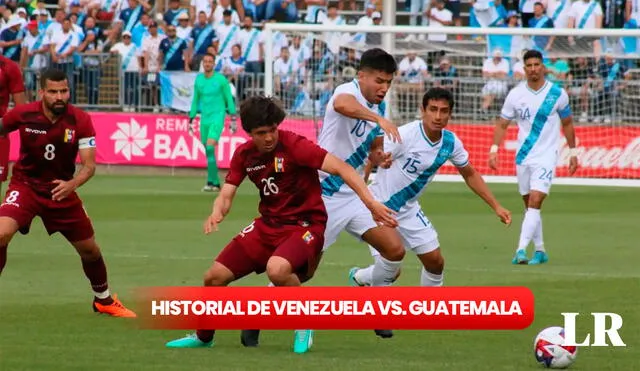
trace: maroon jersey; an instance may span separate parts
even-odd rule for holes
[[[11,95],[25,91],[25,89],[21,69],[17,63],[5,57],[0,55],[0,117],[4,116],[8,109]]]
[[[56,179],[63,180],[69,180],[73,178],[75,171],[75,162],[79,149],[95,147],[95,132],[89,114],[69,104],[65,112],[60,116],[56,122],[51,122],[44,114],[42,100],[30,103],[18,106],[7,113],[2,119],[2,132],[6,133],[16,130],[20,130],[20,152],[19,159],[13,169],[13,179],[31,185],[34,189],[49,192],[54,186],[51,182]]]
[[[326,210],[321,195],[321,189],[317,170],[320,169],[325,158],[327,151],[318,146],[304,137],[289,131],[278,130],[279,139],[276,147],[271,153],[260,153],[251,140],[236,149],[232,158],[229,171],[226,177],[226,183],[239,186],[246,176],[256,185],[260,193],[259,211],[262,216],[282,224],[289,224],[302,221],[325,223],[327,219]]]

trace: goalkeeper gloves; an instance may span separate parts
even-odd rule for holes
[[[235,134],[237,131],[237,117],[238,116],[234,115],[232,117],[231,115],[230,129],[229,127],[230,131],[231,134]]]

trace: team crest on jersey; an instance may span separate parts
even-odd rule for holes
[[[69,143],[73,142],[75,134],[75,130],[71,129],[65,129],[64,137],[64,141],[65,143]]]
[[[307,244],[311,243],[314,239],[313,235],[308,231],[307,231],[303,234],[302,238]]]
[[[284,164],[284,158],[280,157],[275,157],[274,160],[274,168],[276,173],[281,173],[285,171]]]

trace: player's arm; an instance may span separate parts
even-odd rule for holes
[[[394,212],[374,199],[365,182],[355,170],[348,164],[327,152],[320,169],[325,172],[334,175],[340,176],[344,181],[359,197],[371,212],[375,220],[382,223],[387,226],[392,227],[397,227],[397,222],[393,216]]]
[[[17,130],[19,126],[18,119],[18,114],[16,110],[12,109],[3,116],[5,117],[0,117],[0,137],[4,137],[11,132]]]
[[[223,94],[228,113],[231,115],[236,115],[236,109],[234,99],[231,90],[231,83],[224,76],[220,75],[219,75],[224,82],[223,87]]]
[[[354,119],[358,119],[377,123],[382,129],[386,133],[396,141],[400,141],[400,137],[397,126],[385,118],[372,112],[361,104],[358,101],[355,96],[351,94],[344,93],[336,96],[333,103],[333,107],[336,112],[343,115]]]
[[[511,221],[511,213],[501,206],[483,179],[481,175],[471,164],[467,163],[464,167],[457,167],[459,173],[464,179],[467,186],[492,208],[503,223],[510,225]]]
[[[213,231],[218,231],[218,224],[223,221],[225,216],[229,213],[238,187],[229,183],[224,183],[220,192],[213,204],[212,213],[205,222],[204,229],[205,234],[209,234]]]
[[[21,105],[27,103],[25,91],[24,81],[22,71],[17,63],[11,63],[9,81],[9,90],[12,96],[15,106]]]
[[[190,109],[189,116],[190,120],[193,120],[197,114],[197,111],[200,99],[199,94],[199,82],[202,81],[198,78],[196,78],[194,86],[193,96]]]
[[[567,144],[570,150],[569,172],[572,176],[578,168],[577,154],[575,132],[571,111],[567,102],[566,108],[558,111],[561,118],[561,124],[564,136],[565,136]]]
[[[84,138],[79,140],[80,147],[79,152],[81,167],[77,173],[71,181],[74,185],[77,188],[83,185],[94,176],[96,168],[96,157],[95,138]]]
[[[489,159],[489,167],[495,170],[497,169],[498,148],[504,137],[511,121],[516,118],[516,111],[511,98],[513,93],[509,93],[506,98],[500,113],[495,125],[493,142],[490,148]]]

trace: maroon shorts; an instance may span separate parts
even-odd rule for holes
[[[258,274],[265,272],[269,257],[276,256],[284,258],[291,264],[294,273],[306,274],[311,264],[316,261],[321,253],[324,242],[324,235],[326,224],[272,225],[268,224],[261,218],[256,218],[254,222],[245,228],[221,251],[216,260],[233,272],[235,280],[254,272]]]
[[[90,220],[78,195],[74,192],[62,201],[54,201],[49,197],[34,191],[31,187],[19,182],[11,181],[8,188],[3,202],[0,206],[0,216],[9,217],[15,220],[19,226],[19,231],[23,234],[28,234],[32,220],[39,215],[49,235],[59,232],[70,242],[82,241],[93,237],[94,231]]]
[[[9,167],[9,162],[10,142],[8,137],[0,137],[0,182],[6,181],[8,177]]]

